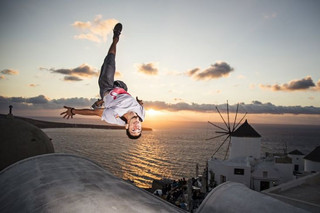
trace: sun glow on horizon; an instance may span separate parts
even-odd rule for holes
[[[163,112],[155,110],[151,108],[147,110],[146,111],[146,115],[149,116],[153,116],[151,117],[162,115],[163,113]]]

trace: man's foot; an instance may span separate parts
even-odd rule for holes
[[[120,35],[122,30],[122,24],[121,23],[117,23],[114,28],[113,30],[114,36],[113,34],[113,38],[119,38]]]

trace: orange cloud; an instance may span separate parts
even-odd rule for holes
[[[155,63],[150,63],[146,64],[143,64],[137,65],[138,71],[139,72],[143,73],[147,75],[157,75],[158,73],[158,68],[157,68]]]
[[[1,71],[0,72],[1,73],[7,75],[18,75],[19,73],[19,71],[11,69],[5,69]]]
[[[201,72],[200,68],[196,68],[191,70],[186,73],[189,76],[197,80],[209,80],[217,78],[226,77],[234,70],[228,63],[224,62],[216,62],[216,63],[212,65],[208,68],[202,71]]]
[[[293,80],[287,83],[281,85],[277,84],[271,85],[266,85],[260,84],[260,88],[266,89],[270,89],[274,91],[296,91],[309,90],[313,90],[319,88],[319,82],[316,84],[318,84],[317,88],[310,76],[308,76],[304,78],[299,80]]]
[[[99,73],[95,71],[96,70],[92,67],[86,64],[83,64],[78,67],[74,68],[64,69],[65,68],[60,69],[50,68],[50,69],[42,67],[41,66],[40,70],[44,70],[51,71],[51,73],[57,73],[61,74],[66,75],[64,78],[65,81],[79,81],[84,80],[81,78],[89,78],[94,77],[99,75]]]
[[[122,74],[118,71],[115,72],[115,77],[119,78],[122,77]]]
[[[36,87],[40,85],[37,84],[29,84],[29,87]]]
[[[84,32],[80,34],[74,36],[75,39],[83,39],[99,43],[101,42],[105,42],[108,34],[112,33],[114,27],[118,21],[114,19],[111,19],[103,20],[101,15],[97,15],[93,21],[82,22],[80,21],[76,21],[71,25],[74,27]]]

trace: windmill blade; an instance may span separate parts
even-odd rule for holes
[[[245,114],[236,126],[235,129],[238,127],[241,122],[245,117],[247,115],[247,111]]]
[[[229,134],[228,137],[227,136],[223,142],[222,142],[218,148],[214,153],[212,156],[213,157],[219,150],[225,142],[230,136]]]
[[[230,123],[229,112],[229,108],[228,99],[227,101],[227,113],[228,125],[228,129],[230,133]]]
[[[215,136],[204,140],[210,140],[224,136],[228,134],[229,133],[225,133],[217,136]]]
[[[216,107],[217,110],[219,114],[227,128],[228,129],[229,129],[227,124],[223,117],[222,116],[218,108]]]
[[[227,131],[217,131],[214,133],[223,134],[231,134]]]
[[[231,137],[229,137],[229,140],[227,150],[225,154],[224,159],[225,160],[227,156],[227,152],[228,153],[231,141]]]
[[[235,130],[235,125],[237,118],[238,110],[239,106],[239,102],[237,105],[237,107],[235,117],[233,125],[232,132]]]
[[[222,130],[227,131],[228,131],[228,130],[216,125],[209,121],[207,122],[214,126]]]

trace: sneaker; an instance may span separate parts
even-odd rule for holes
[[[94,104],[92,104],[91,108],[94,109],[101,108],[103,103],[103,100],[102,99],[98,99]]]
[[[113,30],[114,34],[113,38],[119,37],[121,33],[122,29],[122,24],[121,23],[117,23],[114,28]]]

